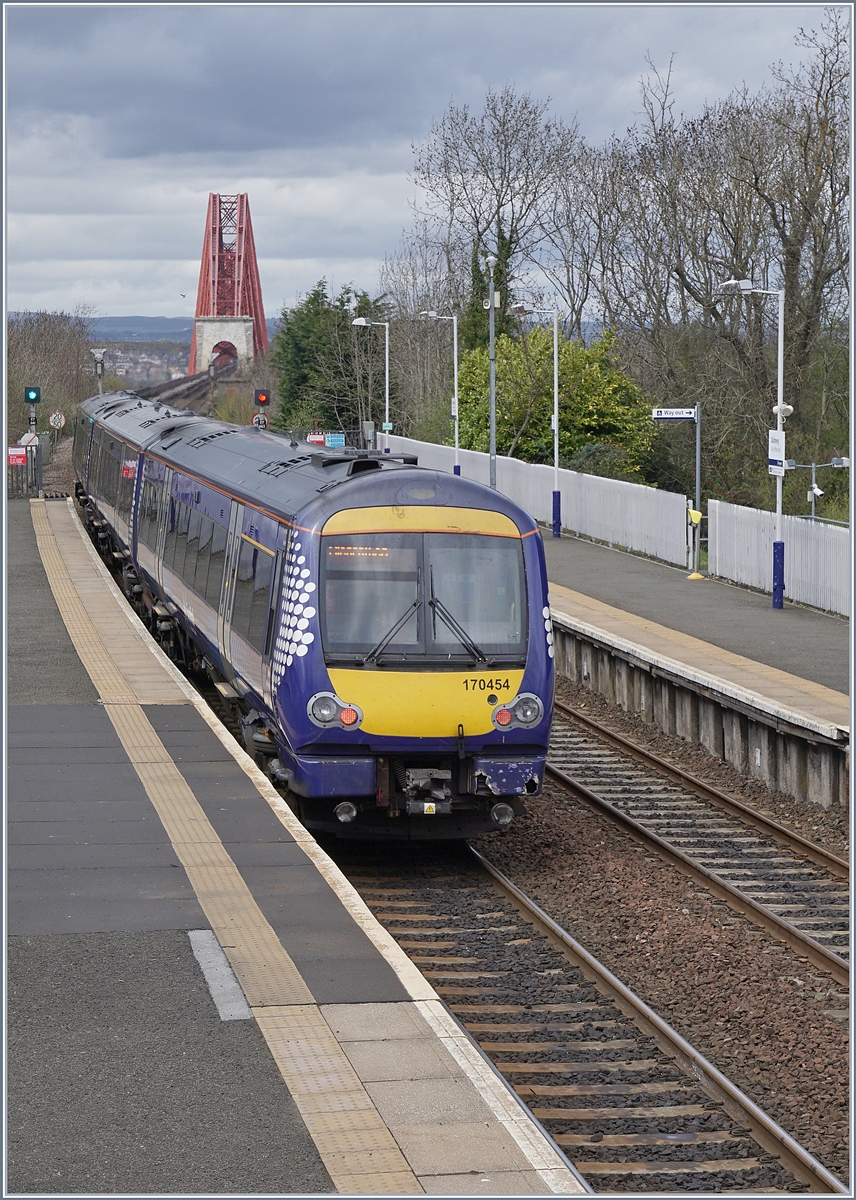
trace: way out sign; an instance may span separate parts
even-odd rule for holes
[[[771,430],[768,433],[768,475],[784,477],[785,473],[785,431]]]
[[[652,419],[656,421],[673,421],[696,420],[696,408],[652,408]]]

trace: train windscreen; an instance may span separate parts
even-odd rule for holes
[[[484,661],[510,665],[524,662],[527,630],[526,592],[522,545],[519,539],[475,534],[420,533],[412,532],[329,536],[322,539],[321,588],[322,640],[327,661],[411,662],[460,664]]]

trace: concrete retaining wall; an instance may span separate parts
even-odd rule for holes
[[[711,677],[688,678],[676,663],[672,671],[665,660],[641,654],[641,647],[632,648],[554,614],[554,640],[557,671],[572,681],[671,734],[703,747],[714,757],[786,794],[827,807],[848,804],[849,739],[841,728],[812,721],[746,692],[744,696]]]

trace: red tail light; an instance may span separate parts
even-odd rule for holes
[[[495,718],[496,724],[504,727],[510,724],[512,720],[512,715],[508,708],[500,708],[495,714]]]
[[[347,727],[353,726],[358,721],[358,713],[353,707],[344,707],[340,713],[340,719],[343,725]]]

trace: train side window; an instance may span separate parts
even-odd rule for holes
[[[163,487],[163,481],[152,477],[152,473],[157,469],[157,465],[149,459],[144,466],[145,474],[138,515],[138,537],[153,550],[156,550],[158,535],[158,522],[160,494]]]
[[[81,481],[85,481],[87,447],[89,440],[91,425],[88,418],[80,415],[75,427],[72,456],[77,474]]]
[[[247,639],[256,649],[261,650],[264,638],[266,620],[269,606],[270,588],[274,562],[274,556],[259,548],[256,552],[251,606]]]
[[[101,497],[101,462],[102,450],[100,444],[96,441],[94,441],[91,454],[90,463],[90,490],[92,494],[99,498]]]
[[[172,565],[174,557],[177,532],[177,522],[179,502],[170,496],[169,503],[169,507],[167,519],[167,530],[165,538],[163,554],[163,562],[167,565]]]
[[[128,521],[133,498],[134,487],[136,478],[136,458],[130,448],[122,446],[123,455],[120,472],[118,499],[118,509],[119,515],[123,520]]]
[[[193,586],[195,591],[201,596],[205,595],[214,523],[209,518],[202,516]]]
[[[254,559],[259,552],[252,542],[242,537],[235,586],[231,626],[234,631],[246,637],[249,627],[253,596],[254,568]]]
[[[107,504],[115,506],[117,498],[119,479],[119,460],[117,448],[111,451],[105,444],[102,448],[102,493]]]
[[[138,528],[140,540],[150,548],[154,550],[157,539],[159,488],[150,480],[146,480],[143,487],[140,504]]]
[[[224,565],[225,551],[228,531],[225,526],[215,524],[212,536],[209,567],[205,593],[205,599],[215,610],[219,608],[219,604]]]
[[[186,504],[177,501],[177,506],[174,555],[171,564],[175,572],[183,578],[184,564],[186,553],[190,513],[191,511]]]
[[[199,546],[200,532],[203,518],[199,511],[190,509],[189,514],[187,541],[183,565],[180,573],[185,582],[192,587],[194,583]]]

